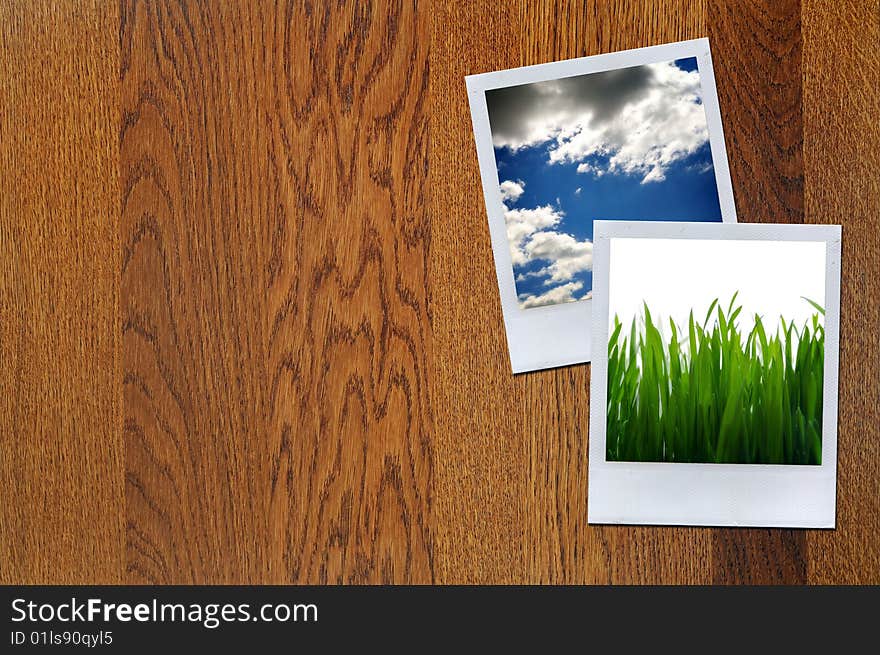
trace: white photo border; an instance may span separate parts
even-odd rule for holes
[[[592,334],[594,353],[591,372],[588,498],[588,522],[592,524],[640,524],[669,525],[813,528],[835,528],[836,497],[841,228],[833,225],[791,225],[596,221],[594,228],[594,285]],[[616,238],[639,238],[826,242],[825,295],[825,338],[822,431],[822,465],[696,464],[620,462],[606,460],[607,344],[608,334],[610,241]]]
[[[591,324],[592,301],[588,299],[548,306],[523,309],[519,306],[505,222],[485,94],[487,90],[693,57],[697,59],[711,151],[723,222],[736,222],[736,213],[708,38],[692,40],[488,73],[467,76],[466,81],[496,270],[512,371],[517,373],[587,362],[591,360],[591,341],[583,328]]]

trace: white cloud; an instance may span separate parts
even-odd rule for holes
[[[575,281],[555,287],[540,295],[530,295],[522,294],[519,298],[520,307],[524,309],[562,303],[575,301],[574,293],[580,290],[583,286],[583,282]]]
[[[500,189],[502,200],[505,203],[509,201],[514,204],[523,193],[525,184],[521,181],[516,181],[506,180],[500,184]]]
[[[549,284],[571,280],[576,273],[591,270],[592,264],[593,244],[588,241],[578,241],[572,235],[551,231],[535,233],[523,248],[528,261],[543,260],[551,263],[541,271],[549,277],[545,284]]]
[[[578,173],[584,174],[591,173],[596,177],[600,177],[606,172],[602,169],[592,165],[586,162],[581,162],[583,163],[578,164],[576,171]]]
[[[508,237],[513,266],[521,266],[536,261],[545,261],[549,264],[540,270],[520,275],[530,277],[547,277],[545,284],[568,281],[577,273],[592,269],[592,243],[586,240],[580,241],[568,234],[549,229],[556,227],[564,217],[563,211],[550,205],[545,205],[530,209],[510,209],[505,212]]]
[[[713,161],[708,161],[706,162],[698,163],[688,166],[686,170],[690,172],[695,172],[698,174],[703,174],[708,172],[714,169]]]
[[[559,225],[565,214],[559,207],[559,201],[557,197],[557,207],[546,205],[530,208],[506,209],[505,216],[508,238],[513,266],[521,266],[533,261],[542,260],[550,263],[540,270],[527,273],[520,273],[517,279],[521,281],[529,277],[548,277],[545,284],[570,280],[578,272],[591,269],[592,260],[592,244],[587,241],[578,241],[570,235],[550,229]],[[523,192],[524,183],[507,181],[501,184],[502,199],[506,200],[518,198]]]
[[[531,278],[542,277],[547,275],[546,269],[538,269],[540,270],[519,273],[515,278],[516,282],[523,282]]]
[[[540,230],[556,226],[563,218],[564,212],[547,204],[531,209],[510,209],[505,212],[505,218],[507,226],[507,233],[514,266],[523,265],[529,261],[529,257],[523,248],[526,239]]]
[[[563,221],[565,214],[559,206],[559,198],[556,206],[546,205],[530,208],[509,209],[505,204],[505,219],[513,267],[523,266],[532,262],[547,262],[542,268],[526,272],[520,272],[516,277],[516,282],[522,282],[530,278],[545,278],[543,282],[545,286],[557,285],[543,294],[527,296],[521,303],[523,307],[529,307],[575,300],[572,294],[583,286],[583,282],[572,282],[572,278],[579,272],[591,270],[593,244],[586,240],[580,241],[571,235],[554,229]],[[501,186],[502,197],[506,200],[510,198],[509,191],[514,186],[519,188],[516,198],[522,193],[522,183],[505,182]],[[507,196],[504,185],[509,183]]]
[[[708,141],[708,130],[701,95],[699,72],[682,71],[672,61],[507,88],[487,93],[494,145],[516,149],[554,140],[549,152],[550,163],[578,163],[578,172],[600,175],[606,172],[641,175],[643,184],[663,180],[671,164],[692,154]],[[584,160],[596,156],[608,159],[607,165],[600,167]]]

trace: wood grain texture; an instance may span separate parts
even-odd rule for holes
[[[880,582],[880,427],[880,205],[877,70],[880,2],[710,0],[546,2],[213,2],[121,0],[113,3],[7,1],[0,6],[0,484],[0,582],[655,583]],[[730,530],[589,526],[586,521],[589,366],[511,376],[464,82],[467,74],[703,36],[710,37],[739,220],[844,224],[838,524],[835,531]]]
[[[876,91],[880,86],[880,1],[838,3],[831,12],[826,3],[810,0],[804,3],[804,55],[803,59],[804,111],[805,206],[807,222],[842,224],[842,246],[837,499],[837,530],[807,533],[807,578],[814,583],[880,583],[880,402],[880,274],[880,100]]]
[[[763,0],[707,0],[707,32],[713,52],[713,61],[736,204],[740,222],[803,223],[804,178],[802,148],[803,140],[801,61],[802,57],[801,14],[798,0],[767,2]]]
[[[528,397],[528,380],[510,375],[504,331],[491,329],[491,325],[503,325],[472,134],[464,80],[465,74],[518,65],[517,9],[503,3],[470,2],[466,13],[454,5],[437,3],[432,20],[431,67],[431,142],[429,175],[432,197],[430,272],[430,297],[433,362],[431,373],[432,400],[435,411],[435,474],[432,525],[435,533],[437,581],[444,583],[507,582],[525,573],[529,556],[526,517],[529,439],[527,416],[552,399]]]
[[[22,2],[0,6],[0,324],[0,583],[71,583],[86,579],[109,584],[121,582],[124,554],[122,502],[123,451],[121,433],[119,321],[118,240],[116,227],[118,151],[116,133],[119,116],[116,92],[118,14],[115,5],[99,2],[76,3]]]
[[[720,0],[708,0],[707,22],[735,199],[739,222],[804,223],[804,182],[801,62],[802,52],[800,4],[798,0],[779,2]],[[806,582],[806,533],[802,530],[725,530],[713,530],[712,581],[719,584],[739,583],[750,584],[801,584]]]
[[[246,582],[268,579],[272,538],[268,520],[271,447],[267,427],[266,312],[267,282],[266,219],[274,209],[269,187],[263,95],[257,91],[263,60],[261,17],[235,9],[237,2],[199,5],[134,1],[121,3],[119,38],[122,116],[118,131],[120,158],[121,301],[125,463],[126,578],[147,583]]]
[[[428,295],[431,190],[428,180],[429,116],[429,11],[417,12],[415,1],[388,3],[299,3],[279,11],[268,39],[271,63],[265,92],[273,104],[264,119],[270,132],[270,176],[276,184],[267,217],[270,226],[266,336],[272,464],[270,521],[282,579],[299,582],[366,583],[432,582],[434,575],[432,536],[429,526],[433,477],[432,407],[428,389],[431,353]]]

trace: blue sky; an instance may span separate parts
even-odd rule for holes
[[[721,221],[721,215],[695,58],[486,92],[492,132],[519,299],[524,308],[587,298],[592,288],[592,221],[599,219]]]

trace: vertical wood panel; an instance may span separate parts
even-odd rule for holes
[[[432,189],[428,181],[429,63],[428,59],[430,7],[411,0],[387,3],[297,3],[280,9],[271,39],[272,77],[268,85],[275,109],[266,119],[271,133],[271,175],[282,181],[272,199],[267,327],[270,425],[274,457],[271,474],[271,528],[282,551],[281,569],[286,579],[298,582],[363,583],[431,582],[434,578],[433,549],[429,521],[433,478],[431,400],[428,390],[431,342],[427,291]]]
[[[122,449],[120,430],[117,253],[116,213],[117,197],[117,14],[115,5],[98,2],[66,3],[24,2],[0,6],[0,490],[0,583],[118,583],[123,580]]]
[[[769,0],[708,0],[707,20],[732,180],[740,222],[803,223],[803,138],[801,65],[802,51],[800,5],[797,0],[773,1]]]
[[[803,223],[803,146],[800,6],[797,1],[750,0],[746,2],[727,0],[708,0],[708,26],[738,218],[739,222]],[[713,531],[713,582],[745,584],[806,583],[805,534],[802,530],[724,530]]]
[[[267,269],[265,220],[269,213],[264,109],[257,88],[264,59],[260,16],[235,10],[237,3],[159,3],[122,1],[120,27],[122,119],[118,136],[121,150],[122,322],[127,549],[128,581],[156,583],[256,583],[267,579],[270,567],[268,524],[265,335]]]
[[[876,92],[880,86],[880,3],[859,1],[828,3],[809,0],[804,3],[804,152],[806,172],[806,220],[811,223],[843,224],[843,236],[839,387],[837,528],[833,531],[809,531],[807,567],[811,583],[880,583],[880,433],[880,304],[880,183],[880,101]]]
[[[519,27],[515,7],[503,3],[477,2],[459,4],[437,3],[432,16],[431,70],[431,143],[429,173],[431,192],[431,250],[429,279],[433,357],[431,380],[435,413],[435,468],[432,522],[436,535],[436,579],[442,583],[511,582],[526,579],[529,543],[524,503],[528,466],[528,425],[541,414],[525,393],[527,381],[511,376],[467,98],[464,75],[518,65],[519,56]]]

